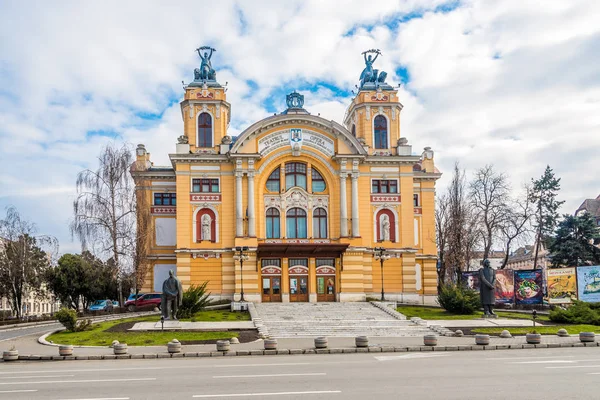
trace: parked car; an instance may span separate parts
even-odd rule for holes
[[[135,293],[131,293],[133,294],[130,294],[126,301],[134,300],[136,297]],[[140,292],[139,294],[138,292],[138,298],[145,294]]]
[[[128,311],[134,311],[138,308],[153,306],[160,308],[161,304],[161,293],[148,293],[141,296],[137,298],[137,306],[135,300],[128,300],[124,305]]]
[[[114,309],[115,308],[121,307],[120,306],[118,301],[117,301],[112,301]]]
[[[88,308],[89,311],[104,311],[111,312],[115,306],[114,307],[114,302],[110,300],[95,300]],[[117,304],[118,306],[118,301]]]

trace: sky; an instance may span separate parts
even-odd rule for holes
[[[6,206],[14,205],[24,217],[37,223],[38,231],[59,238],[61,252],[80,252],[80,245],[69,233],[77,173],[86,168],[97,168],[97,154],[107,142],[144,143],[156,165],[170,165],[167,154],[173,151],[183,126],[179,103],[183,96],[182,81],[190,82],[200,59],[194,49],[205,44],[218,49],[211,61],[232,105],[230,135],[235,136],[256,121],[285,109],[285,94],[297,90],[304,95],[306,110],[341,123],[364,65],[361,52],[375,47],[382,50],[375,67],[388,72],[388,83],[400,85],[399,96],[402,106],[401,131],[418,155],[426,145],[433,148],[437,166],[444,174],[438,185],[438,193],[447,185],[456,160],[470,177],[474,170],[488,163],[508,175],[515,190],[541,174],[549,163],[561,181],[560,199],[566,201],[560,212],[571,213],[586,199],[600,195],[597,155],[600,145],[600,3],[595,0],[547,0],[540,2],[517,0],[420,0],[322,1],[318,0],[186,2],[144,1],[5,1],[0,1],[0,197],[1,219]]]

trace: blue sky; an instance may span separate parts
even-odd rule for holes
[[[512,0],[484,1],[399,0],[322,2],[314,1],[222,1],[207,8],[196,2],[77,2],[73,1],[39,2],[35,7],[17,2],[0,2],[0,182],[0,207],[15,205],[26,218],[36,221],[40,232],[57,236],[63,252],[80,250],[68,233],[76,174],[83,168],[96,168],[96,154],[108,140],[122,140],[132,144],[145,143],[156,164],[168,165],[168,153],[183,130],[179,106],[183,93],[181,81],[189,82],[199,61],[194,49],[207,44],[218,49],[212,60],[220,83],[228,82],[227,96],[233,110],[229,134],[236,135],[254,122],[284,109],[285,95],[295,89],[305,95],[305,108],[314,114],[341,122],[363,66],[361,52],[374,47],[383,51],[375,66],[388,72],[388,82],[402,85],[398,92],[402,103],[401,130],[417,154],[426,146],[433,147],[440,170],[449,172],[456,160],[469,172],[490,162],[509,175],[515,191],[550,164],[562,180],[563,212],[572,212],[586,198],[595,198],[600,192],[596,156],[600,140],[600,51],[599,2],[548,0],[541,8],[530,2]],[[442,191],[449,177],[448,172],[439,184]]]

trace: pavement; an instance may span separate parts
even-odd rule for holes
[[[17,362],[0,364],[0,399],[22,400],[97,399],[125,400],[204,399],[286,399],[333,400],[384,399],[505,400],[531,400],[598,399],[598,381],[600,374],[600,348],[572,348],[568,349],[537,349],[516,351],[498,351],[339,354],[302,356],[286,355],[255,357],[225,357],[140,360],[117,360],[50,363]]]

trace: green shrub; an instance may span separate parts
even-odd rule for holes
[[[77,322],[77,314],[75,310],[63,308],[54,314],[54,315],[59,322],[65,327],[67,331],[74,332],[83,331],[87,329],[91,324],[91,320],[87,319]]]
[[[447,311],[456,314],[472,314],[481,307],[479,293],[461,286],[462,285],[449,284],[441,287],[441,289],[438,295],[438,303]]]
[[[198,312],[203,310],[209,303],[208,297],[211,293],[206,293],[206,287],[209,282],[205,282],[200,285],[192,285],[183,293],[182,304],[178,309],[177,318],[189,318]]]
[[[574,300],[572,305],[567,309],[556,308],[556,309],[550,311],[549,316],[550,320],[554,322],[576,324],[583,324],[600,325],[600,309],[597,303],[587,303],[580,301]]]

